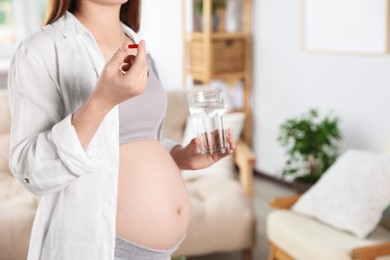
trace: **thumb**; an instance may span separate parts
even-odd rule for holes
[[[189,144],[188,147],[192,154],[193,153],[197,153],[199,149],[200,143],[200,141],[198,137],[194,138],[193,138]]]
[[[119,68],[120,66],[123,62],[127,55],[127,47],[126,43],[123,42],[120,48],[118,49],[107,63],[107,66],[111,67],[115,69]]]
[[[136,55],[134,63],[132,67],[141,68],[143,68],[143,64],[145,64],[146,60],[146,52],[145,41],[143,40],[141,40],[138,45],[138,48],[137,55]]]

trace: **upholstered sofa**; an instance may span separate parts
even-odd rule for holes
[[[221,174],[207,176],[204,171],[199,176],[193,175],[186,179],[186,184],[189,191],[192,210],[192,216],[187,236],[175,255],[182,256],[189,256],[207,254],[217,252],[225,252],[242,250],[245,259],[251,259],[251,250],[255,242],[255,219],[251,201],[252,191],[252,169],[255,157],[246,144],[239,141],[234,156],[234,160],[239,170],[239,174],[232,176]],[[26,191],[22,185],[13,177],[8,166],[10,119],[6,90],[0,90],[0,260],[22,260],[26,259],[30,233],[36,209],[39,202],[39,198]],[[168,108],[164,131],[164,135],[169,138],[181,142],[185,133],[188,111],[185,92],[181,91],[170,91],[168,95]],[[226,162],[222,162],[221,166],[216,165],[213,170],[217,167],[234,166]]]
[[[0,260],[21,260],[27,258],[27,251],[31,229],[35,213],[39,200],[39,198],[26,191],[25,189],[12,175],[8,165],[9,142],[10,132],[10,118],[8,102],[5,90],[0,90]]]

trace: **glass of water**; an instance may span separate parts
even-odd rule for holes
[[[226,116],[227,112],[227,95],[225,91],[219,90],[213,90],[201,90],[192,92],[187,95],[191,117],[195,130],[200,141],[200,152],[209,154],[218,153],[225,153],[229,151],[228,137],[227,139],[228,129],[227,120]]]

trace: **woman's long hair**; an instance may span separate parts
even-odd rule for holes
[[[141,1],[142,0],[130,0],[121,6],[120,13],[120,20],[125,24],[131,28],[138,33],[140,26]],[[45,21],[45,24],[49,24],[54,22],[58,19],[68,11],[72,13],[75,11],[76,5],[77,0],[50,0],[48,6],[47,13]]]

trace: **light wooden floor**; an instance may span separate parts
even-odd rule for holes
[[[256,176],[254,180],[254,199],[253,203],[256,215],[257,223],[257,241],[254,250],[253,254],[254,260],[266,260],[268,257],[269,247],[266,235],[266,217],[268,213],[272,210],[268,205],[268,201],[272,198],[280,196],[285,196],[289,195],[294,194],[293,190],[287,187],[281,185],[269,180],[262,177]],[[199,257],[188,257],[187,260],[241,260],[240,253],[238,252],[227,254],[217,254]]]

